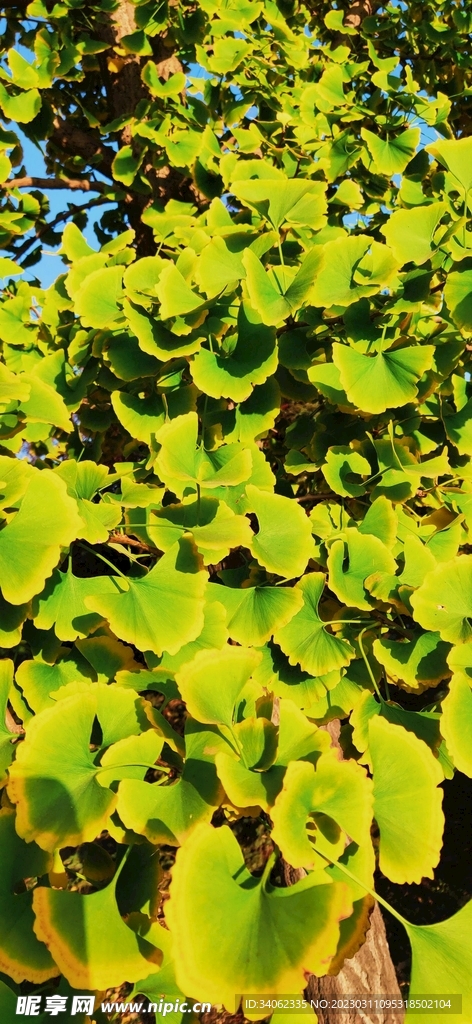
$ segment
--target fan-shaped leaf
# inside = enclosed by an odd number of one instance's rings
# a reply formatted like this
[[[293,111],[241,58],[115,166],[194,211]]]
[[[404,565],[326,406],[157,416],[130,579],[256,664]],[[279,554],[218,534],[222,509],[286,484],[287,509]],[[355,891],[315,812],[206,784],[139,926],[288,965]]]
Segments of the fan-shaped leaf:
[[[234,993],[252,991],[277,993],[301,989],[305,970],[326,973],[337,946],[340,919],[349,913],[344,886],[340,884],[325,885],[326,875],[316,871],[288,889],[276,889],[268,881],[253,878],[244,867],[244,861],[236,840],[229,828],[215,829],[202,825],[179,853],[173,872],[172,895],[166,910],[176,947],[177,982],[182,988],[190,988],[199,998],[222,1002],[230,1009],[234,1004]],[[220,910],[223,906],[236,927],[229,931],[222,921]],[[206,921],[205,931],[200,928],[203,914]]]
[[[246,487],[247,503],[247,510],[254,512],[258,518],[259,530],[253,537],[251,543],[251,551],[261,564],[271,572],[287,578],[293,578],[302,574],[313,551],[313,544],[310,523],[304,511],[298,503],[280,495],[270,494],[250,484]]]
[[[373,767],[374,793],[374,813],[380,832],[380,869],[389,878],[398,884],[420,882],[423,877],[434,877],[433,870],[439,861],[444,823],[444,816],[441,808],[442,792],[436,788],[443,779],[443,774],[437,760],[425,744],[411,733],[379,716],[375,716],[369,723],[369,744]]]
[[[161,656],[164,650],[173,655],[185,644],[197,638],[203,627],[203,610],[206,573],[201,569],[200,562],[191,538],[185,536],[175,544],[169,550],[145,576],[135,578],[109,577],[113,582],[114,593],[105,592],[84,598],[86,607],[107,619],[114,633],[118,636],[142,650],[149,650]]]
[[[354,651],[346,641],[337,638],[327,631],[319,614],[318,606],[324,589],[325,579],[323,573],[311,573],[301,579],[293,591],[303,596],[303,606],[294,616],[288,624],[275,630],[275,639],[289,659],[290,664],[299,664],[303,670],[314,676],[320,676],[348,665],[355,655]]]

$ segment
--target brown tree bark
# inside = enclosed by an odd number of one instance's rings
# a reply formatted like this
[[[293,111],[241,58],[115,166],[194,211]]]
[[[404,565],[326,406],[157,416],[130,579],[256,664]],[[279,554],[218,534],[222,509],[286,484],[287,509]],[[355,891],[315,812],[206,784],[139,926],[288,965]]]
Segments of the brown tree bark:
[[[310,974],[306,990],[306,997],[311,1000],[335,1000],[350,996],[359,999],[368,999],[371,995],[400,998],[401,994],[387,941],[385,927],[379,906],[367,900],[370,905],[365,907],[361,914],[364,924],[360,920],[360,934],[364,933],[367,928],[365,941],[355,953],[345,960],[339,973],[319,977]],[[404,1013],[386,1009],[378,1013],[360,1009],[346,1010],[340,1013],[331,1009],[317,1008],[316,1012],[318,1017],[318,1024],[369,1024],[402,1024]],[[322,727],[330,734],[332,745],[337,749],[339,760],[344,756],[339,741],[340,723],[337,719]],[[306,873],[302,869],[294,869],[284,864],[285,882],[292,885]],[[359,945],[354,936],[354,950]],[[371,919],[367,920],[368,911]],[[334,963],[332,969],[337,969]]]
[[[346,960],[342,969],[338,975],[319,978],[310,976],[306,992],[308,998],[314,1000],[318,999],[331,1000],[349,996],[368,999],[371,995],[400,997],[400,991],[387,942],[385,927],[379,907],[377,903],[372,912],[369,929],[365,942],[353,958]],[[402,1024],[404,1013],[386,1009],[379,1013],[361,1009],[345,1010],[341,1013],[331,1010],[318,1008],[316,1012],[318,1017],[318,1024],[335,1024],[339,1019],[339,1024]]]

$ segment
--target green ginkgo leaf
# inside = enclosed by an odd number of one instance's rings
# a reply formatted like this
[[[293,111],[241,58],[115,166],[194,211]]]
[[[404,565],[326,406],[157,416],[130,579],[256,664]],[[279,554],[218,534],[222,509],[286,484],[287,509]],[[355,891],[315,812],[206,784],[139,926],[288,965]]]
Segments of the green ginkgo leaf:
[[[364,355],[349,347],[334,343],[333,348],[333,360],[340,372],[341,383],[352,403],[364,411],[372,413],[379,413],[391,408],[404,405],[416,399],[418,392],[417,384],[424,372],[431,367],[435,347],[428,345],[399,349],[382,352],[372,357]]]
[[[76,499],[79,513],[84,523],[82,531],[77,535],[93,544],[103,543],[107,541],[109,532],[121,521],[121,509],[102,502],[98,503],[91,500],[99,491],[107,485],[109,474],[106,466],[102,466],[87,460],[76,462],[69,458],[59,466],[55,471],[66,484],[69,494]]]
[[[220,750],[215,756],[217,771],[228,797],[237,808],[258,807],[269,812],[282,788],[285,772],[291,761],[301,760],[316,764],[320,756],[329,746],[326,733],[309,721],[290,698],[285,697],[279,704],[279,718],[277,748],[273,762],[263,770],[253,770],[245,764],[244,749],[241,749],[239,726],[235,729],[233,738],[238,746],[238,754],[233,750]],[[257,666],[253,680],[257,680]],[[253,725],[254,719],[248,724]]]
[[[155,972],[157,951],[149,942],[143,941],[124,922],[117,907],[115,891],[119,875],[117,871],[111,883],[100,891],[87,895],[53,888],[37,887],[33,895],[33,907],[35,915],[34,931],[40,940],[46,944],[59,968],[72,986],[77,989],[104,989],[119,985],[124,976],[130,983]]]
[[[285,588],[255,585],[239,589],[222,586],[207,588],[216,592],[215,599],[225,607],[227,614],[227,626],[230,637],[245,646],[261,646],[278,630],[289,622],[302,606],[303,602],[301,593],[296,588]]]
[[[149,650],[161,656],[164,650],[173,655],[185,644],[197,638],[203,627],[204,591],[207,577],[190,536],[185,536],[178,540],[145,576],[137,577],[108,577],[113,581],[114,593],[106,592],[85,598],[86,607],[107,619],[114,633],[122,639],[136,646],[141,650]]]
[[[86,276],[74,298],[76,312],[86,326],[96,328],[104,328],[111,325],[122,316],[122,309],[117,305],[122,296],[122,288],[123,268],[119,266],[114,266],[95,270]]]
[[[419,144],[421,133],[420,128],[411,128],[406,130],[399,135],[385,140],[365,128],[361,128],[361,135],[366,143],[371,159],[368,163],[369,168],[376,173],[390,177],[395,174],[401,174],[414,155]]]
[[[189,488],[195,492],[197,483],[204,490],[238,485],[248,479],[252,469],[252,459],[250,451],[237,443],[226,445],[209,452],[201,447],[197,448],[198,426],[198,418],[196,413],[190,412],[184,415],[180,415],[160,428],[156,436],[161,447],[156,462],[156,471],[170,489],[180,497]]]
[[[47,708],[54,706],[57,692],[70,683],[81,681],[87,684],[94,675],[91,666],[80,655],[76,650],[69,651],[62,648],[56,661],[51,665],[40,657],[23,660],[16,670],[15,677],[16,685],[20,690],[28,708],[36,714]]]
[[[156,288],[156,292],[161,304],[160,313],[163,320],[176,316],[181,316],[199,309],[205,304],[205,300],[192,291],[177,266],[171,261],[169,261],[161,272]]]
[[[304,970],[324,975],[336,950],[339,934],[339,920],[349,913],[346,889],[342,884],[327,885],[325,872],[314,872],[295,885],[285,889],[273,887],[266,877],[255,879],[247,870],[236,839],[228,827],[217,829],[202,824],[179,852],[173,874],[171,898],[166,908],[166,914],[175,942],[177,983],[200,998],[233,1008],[235,992],[281,993],[300,990],[304,982]],[[228,930],[221,916],[221,906],[237,927]],[[204,914],[206,923],[205,930],[200,927]],[[268,945],[265,939],[267,933],[273,937]]]
[[[177,846],[184,843],[201,822],[209,823],[216,809],[221,803],[223,795],[214,764],[216,753],[229,747],[217,729],[206,726],[188,717],[185,730],[185,747],[186,759],[181,777],[167,785],[158,785],[127,778],[119,784],[117,810],[126,827],[143,836],[151,843]]]
[[[165,552],[186,533],[191,533],[205,564],[216,564],[226,557],[231,549],[250,546],[252,535],[249,521],[246,517],[237,515],[224,503],[212,497],[204,497],[197,501],[193,500],[178,504],[170,504],[160,509],[151,509],[147,534],[156,547]]]
[[[78,515],[76,502],[68,495],[64,483],[47,468],[40,472],[36,471],[31,477],[19,510],[0,533],[0,583],[4,598],[12,604],[24,604],[43,589],[46,578],[50,576],[60,557],[61,550],[68,547],[82,530],[82,520]]]
[[[462,996],[462,1013],[465,1020],[472,1012],[472,995],[469,966],[472,953],[472,901],[470,901],[453,916],[443,921],[429,925],[415,925],[403,920],[412,948],[412,966],[409,998],[444,992]],[[428,1024],[441,1024],[439,1017],[443,1020],[443,1011],[428,1010]],[[415,1011],[406,1013],[405,1021],[411,1024]]]
[[[397,527],[398,525],[396,516],[392,504],[385,496],[381,495],[370,505],[364,518],[359,524],[359,529],[362,534],[371,534],[377,537],[388,548],[393,548],[396,542]]]
[[[199,722],[217,725],[222,724],[232,729],[235,705],[248,680],[261,660],[262,655],[258,651],[230,646],[221,651],[203,651],[197,654],[193,661],[182,668],[176,677],[177,684],[190,714]],[[225,682],[224,687],[220,686],[223,678]]]
[[[145,721],[141,699],[132,691],[116,687],[112,689],[103,684],[94,684],[71,696],[66,696],[53,707],[32,718],[26,727],[26,738],[18,749],[16,759],[10,770],[9,795],[17,807],[16,831],[28,842],[35,840],[42,849],[53,851],[58,847],[92,841],[105,825],[116,804],[116,794],[100,786],[98,779],[99,768],[90,749],[92,728],[96,715],[102,728],[104,746],[141,731],[141,722]],[[68,755],[65,761],[57,742],[58,734]]]
[[[232,190],[236,197],[268,219],[272,226],[278,230],[286,218],[304,196],[314,188],[315,183],[308,179],[295,179],[256,179],[236,181],[232,184]]]
[[[451,561],[439,565],[426,575],[423,583],[411,597],[415,618],[424,629],[439,632],[442,640],[455,644],[465,643],[472,638],[472,628],[469,621],[472,616],[472,557],[467,555],[455,558]]]
[[[273,838],[280,848],[285,859],[294,867],[314,868],[322,865],[317,852],[335,862],[344,852],[347,836],[359,845],[370,844],[370,830],[373,812],[372,784],[363,768],[352,761],[339,761],[329,752],[320,757],[315,767],[307,762],[293,762],[288,766],[282,789],[271,812],[271,816],[274,823]],[[311,828],[308,834],[307,825]]]
[[[228,632],[226,624],[227,615],[226,610],[218,600],[212,600],[208,598],[208,587],[204,609],[204,623],[202,631],[197,638],[180,648],[176,655],[170,655],[165,651],[158,666],[164,671],[168,669],[170,673],[176,672],[184,665],[193,660],[196,654],[202,650],[221,650],[226,646],[228,639]],[[150,664],[150,655],[148,651],[146,655],[148,664]],[[176,684],[174,684],[177,697],[178,693]],[[116,682],[120,682],[119,677]]]
[[[45,382],[35,375],[24,373],[19,378],[18,384],[21,386],[25,385],[28,389],[28,396],[26,400],[20,400],[20,407],[23,414],[29,422],[47,423],[58,427],[69,434],[71,427],[70,415],[62,397],[55,388]]]
[[[420,883],[423,877],[434,877],[433,870],[439,861],[444,823],[442,808],[442,792],[437,787],[443,780],[443,772],[429,748],[411,732],[389,722],[381,716],[374,716],[369,723],[369,745],[373,768],[374,792],[374,813],[380,832],[379,866],[382,872],[395,883]]]
[[[37,939],[33,931],[34,917],[32,907],[32,893],[26,889],[15,894],[15,888],[19,882],[45,874],[51,866],[51,857],[35,844],[26,844],[15,831],[15,816],[10,809],[2,808],[0,815],[0,848],[1,870],[0,903],[0,969],[17,982],[27,981],[41,984],[57,975],[57,967],[45,945]]]
[[[472,185],[472,173],[471,169],[472,145],[470,137],[463,137],[459,139],[439,139],[425,147],[449,172],[453,176],[464,191],[468,191]]]
[[[5,601],[0,591],[0,646],[7,649],[14,647],[21,642],[22,626],[30,609],[29,603],[18,605],[13,605]]]
[[[289,579],[302,575],[310,558],[314,554],[310,522],[303,509],[297,502],[281,495],[271,494],[250,484],[246,487],[247,503],[247,510],[256,514],[259,527],[258,533],[252,536],[251,552],[268,571]]]
[[[322,471],[328,485],[334,492],[343,496],[358,496],[364,493],[366,488],[362,481],[362,476],[367,477],[371,476],[371,468],[369,462],[359,452],[353,451],[349,446],[333,446],[327,451],[326,460],[322,467]]]
[[[453,271],[448,275],[444,291],[445,300],[450,310],[454,321],[464,332],[468,334],[472,332],[472,271],[468,268],[463,270]]]
[[[328,558],[329,586],[341,601],[348,605],[361,609],[370,609],[373,603],[366,589],[365,582],[373,573],[382,572],[394,576],[397,566],[392,554],[378,538],[372,535],[362,535],[354,528],[347,528],[344,532],[344,539],[335,540],[331,545]]]
[[[323,255],[320,247],[314,249],[306,256],[302,265],[294,276],[291,268],[274,268],[271,273],[266,273],[261,263],[251,249],[246,249],[243,258],[243,262],[246,272],[246,283],[251,303],[260,315],[264,324],[276,325],[298,310],[311,291]]]
[[[27,463],[23,461],[3,455],[0,458],[0,507],[17,507],[18,501],[24,494],[30,481],[34,475],[34,469]]]
[[[325,586],[325,576],[321,573],[310,573],[299,581],[293,589],[303,597],[303,606],[294,616],[288,624],[275,630],[274,638],[287,656],[291,665],[299,663],[303,670],[314,676],[320,676],[348,665],[356,653],[346,641],[338,638],[327,631],[319,614],[318,606]]]
[[[429,260],[438,246],[433,241],[433,237],[440,221],[446,210],[446,204],[442,202],[437,202],[429,205],[407,210],[395,210],[381,230],[400,264],[413,262],[417,267]]]
[[[255,385],[261,385],[277,368],[277,353],[275,331],[261,323],[258,314],[247,304],[242,303],[238,315],[237,338],[236,344],[229,355],[202,348],[193,358],[191,364],[193,380],[199,389],[216,399],[223,397],[229,398],[236,402],[241,402],[249,398]]]
[[[376,659],[385,668],[388,678],[402,687],[413,692],[420,692],[429,687],[434,687],[442,680],[448,677],[450,673],[446,659],[450,647],[440,639],[439,633],[432,632],[418,634],[411,640],[402,641],[392,640],[382,637],[374,641],[373,650]]]
[[[390,249],[365,235],[357,235],[328,242],[323,248],[323,258],[310,299],[315,306],[348,306],[362,298],[375,294],[387,284],[398,268],[398,263]]]
[[[469,677],[459,670],[452,677],[448,693],[441,705],[442,714],[440,724],[441,732],[446,742],[448,750],[453,759],[455,767],[472,779],[472,692]]]
[[[70,565],[65,573],[56,569],[48,580],[44,591],[33,599],[33,616],[37,628],[47,630],[53,627],[56,635],[61,641],[70,641],[86,637],[102,623],[104,617],[90,610],[85,603],[86,598],[99,594],[116,592],[112,577],[99,577],[84,578],[74,576]]]

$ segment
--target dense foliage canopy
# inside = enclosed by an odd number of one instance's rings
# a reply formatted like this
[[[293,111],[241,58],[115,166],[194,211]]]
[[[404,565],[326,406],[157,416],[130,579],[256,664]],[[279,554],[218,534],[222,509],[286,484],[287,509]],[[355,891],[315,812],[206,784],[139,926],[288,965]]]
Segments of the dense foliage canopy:
[[[375,867],[395,884],[433,878],[443,846],[442,789],[457,771],[472,777],[472,342],[472,183],[470,5],[457,0],[400,3],[249,0],[35,1],[4,8],[0,93],[1,205],[0,398],[0,646],[2,808],[0,814],[0,1005],[5,1024],[15,1017],[16,992],[100,992],[127,982],[144,994],[184,995],[234,1008],[235,993],[301,993],[307,972],[335,974],[364,941],[373,901]],[[464,1021],[471,1019],[472,902],[446,921],[422,927],[403,920],[414,953],[410,993],[462,993]],[[239,821],[256,819],[267,863],[255,875],[238,833]],[[44,290],[33,276],[43,250],[60,244],[57,281]],[[34,147],[45,156],[45,177],[37,178],[23,155]],[[323,726],[340,718],[343,760]],[[160,900],[162,872],[177,850],[167,900]],[[304,876],[284,888],[279,858]],[[52,216],[48,198],[60,188],[65,208]],[[91,246],[81,231],[96,217],[97,245]]]

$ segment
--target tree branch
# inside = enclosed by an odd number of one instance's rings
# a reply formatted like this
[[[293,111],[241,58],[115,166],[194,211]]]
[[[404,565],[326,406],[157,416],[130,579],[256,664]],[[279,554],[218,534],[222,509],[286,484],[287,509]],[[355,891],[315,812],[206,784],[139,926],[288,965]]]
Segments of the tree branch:
[[[19,248],[12,253],[15,259],[20,259],[28,250],[31,246],[50,230],[55,228],[56,225],[64,221],[78,213],[98,205],[102,205],[108,202],[107,198],[96,198],[86,203],[80,204],[69,205],[69,209],[61,212],[51,221],[47,222],[39,227],[36,231],[33,237],[27,238]]]
[[[11,179],[0,186],[5,191],[14,188],[30,187],[41,189],[61,189],[91,191],[102,193],[108,186],[103,183],[86,179],[50,178],[45,178],[30,176],[25,176],[21,178]]]

